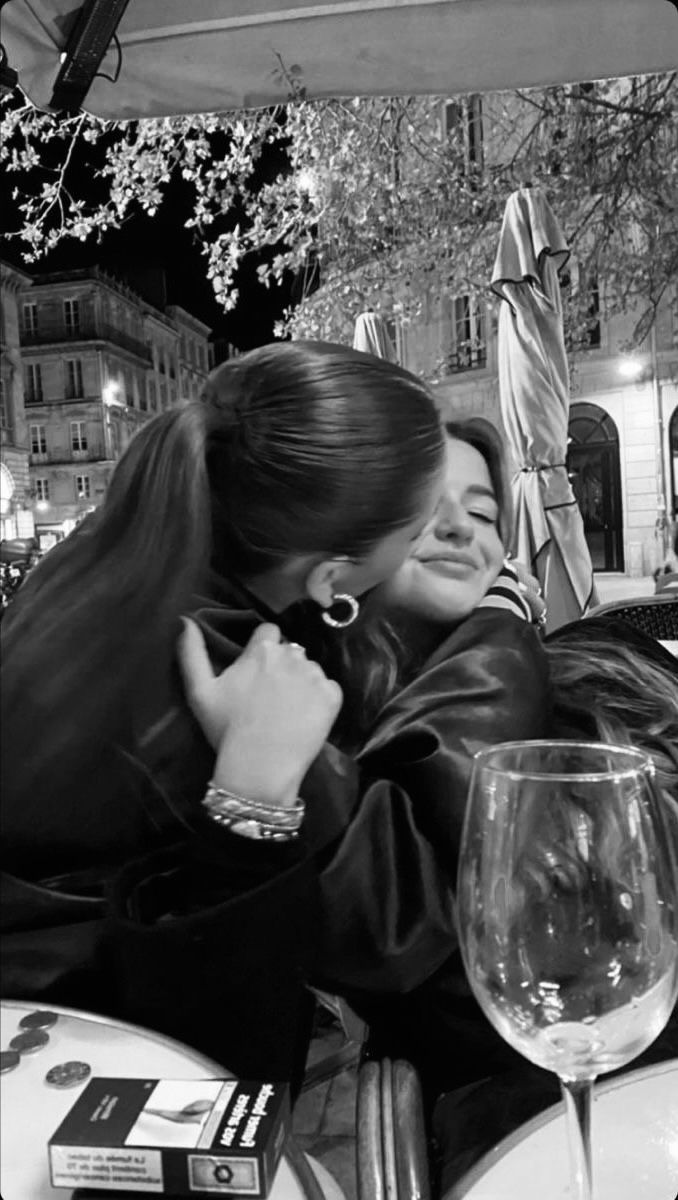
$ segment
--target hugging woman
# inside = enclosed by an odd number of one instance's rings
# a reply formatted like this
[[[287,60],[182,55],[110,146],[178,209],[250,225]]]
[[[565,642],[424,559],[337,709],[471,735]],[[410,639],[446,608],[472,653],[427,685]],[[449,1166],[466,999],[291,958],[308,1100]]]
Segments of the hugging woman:
[[[305,985],[321,977],[327,960],[341,985],[380,994],[415,987],[445,962],[454,938],[453,884],[459,824],[474,750],[494,741],[540,735],[546,706],[546,670],[538,637],[526,623],[487,611],[472,615],[449,656],[438,653],[435,685],[449,707],[443,728],[429,722],[430,678],[409,684],[409,709],[377,720],[362,752],[327,742],[342,695],[312,659],[320,628],[337,635],[363,595],[398,571],[430,520],[440,497],[445,454],[440,423],[426,385],[395,366],[341,347],[295,342],[265,347],[213,371],[201,402],[170,411],[144,425],[116,468],[103,506],[34,570],[3,619],[4,994],[98,1010],[148,1025],[190,1043],[242,1076],[300,1080],[313,1008]],[[193,616],[180,644],[188,703],[175,657],[181,614]]]
[[[447,424],[445,482],[437,511],[410,557],[395,577],[371,594],[363,625],[351,629],[340,650],[341,667],[334,670],[353,706],[345,702],[339,724],[345,741],[373,753],[386,728],[416,721],[420,737],[438,738],[440,750],[428,760],[430,804],[444,807],[457,843],[465,796],[446,792],[446,774],[435,764],[474,746],[468,728],[460,746],[453,699],[442,686],[457,665],[467,679],[481,680],[493,638],[511,636],[526,622],[523,595],[502,563],[511,527],[510,495],[500,437],[487,422],[472,420]],[[445,960],[427,977],[400,993],[364,989],[348,992],[352,1004],[370,1024],[370,1054],[409,1059],[419,1070],[429,1115],[439,1094],[434,1123],[441,1162],[442,1192],[485,1151],[524,1120],[558,1099],[558,1086],[547,1073],[531,1067],[500,1038],[481,1013],[469,990],[452,930]],[[543,736],[636,745],[652,756],[678,850],[678,662],[658,645],[621,621],[593,617],[562,628],[547,638],[542,648],[549,672],[548,707],[544,712]],[[678,1055],[678,1028],[675,1018],[635,1065]],[[466,700],[480,727],[488,718],[480,689]],[[495,696],[496,708],[516,702],[509,685]],[[456,846],[451,848],[448,866],[451,888],[456,878]],[[362,843],[357,818],[352,825],[356,857]],[[559,866],[556,860],[538,865],[546,877]],[[331,979],[333,965],[328,956],[323,965]],[[332,915],[334,910],[328,893],[324,910]]]

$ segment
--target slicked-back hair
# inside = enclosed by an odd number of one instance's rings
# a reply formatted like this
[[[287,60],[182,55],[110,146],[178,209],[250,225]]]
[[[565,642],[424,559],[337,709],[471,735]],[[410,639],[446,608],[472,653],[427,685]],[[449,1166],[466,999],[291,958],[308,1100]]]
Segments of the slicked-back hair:
[[[397,528],[415,519],[442,463],[445,443],[435,406],[426,385],[401,368],[341,346],[299,342],[265,346],[219,367],[209,375],[201,400],[163,413],[140,429],[116,467],[103,505],[37,565],[3,618],[3,737],[8,788],[13,803],[34,803],[55,772],[82,779],[98,760],[101,747],[115,741],[124,744],[135,686],[151,662],[156,670],[170,672],[180,617],[210,571],[243,580],[277,566],[296,553],[360,556]]]

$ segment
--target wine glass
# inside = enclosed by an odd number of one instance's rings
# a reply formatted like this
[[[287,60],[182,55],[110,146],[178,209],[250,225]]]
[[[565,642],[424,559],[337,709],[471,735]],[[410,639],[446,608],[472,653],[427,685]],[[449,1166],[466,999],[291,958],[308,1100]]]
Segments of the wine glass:
[[[470,985],[486,1016],[508,1043],[530,1061],[558,1074],[566,1105],[575,1197],[591,1200],[590,1107],[594,1079],[633,1060],[657,1037],[669,1019],[678,991],[678,883],[675,818],[656,789],[652,760],[638,750],[611,745],[556,741],[504,743],[475,755],[459,863],[458,912],[461,949]]]

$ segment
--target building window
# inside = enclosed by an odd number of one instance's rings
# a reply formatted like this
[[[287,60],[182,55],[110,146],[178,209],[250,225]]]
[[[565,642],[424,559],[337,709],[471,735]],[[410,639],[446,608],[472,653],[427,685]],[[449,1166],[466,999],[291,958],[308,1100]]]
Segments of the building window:
[[[597,274],[591,272],[585,282],[586,293],[589,301],[587,310],[588,324],[586,338],[586,345],[590,348],[600,348],[601,342],[600,297],[599,285]]]
[[[465,169],[468,174],[479,174],[483,166],[483,137],[482,98],[478,93],[446,101],[444,105],[443,122],[445,136],[455,140],[458,144]]]
[[[72,421],[70,424],[71,438],[71,449],[74,454],[87,451],[88,443],[85,422],[81,421]]]
[[[5,385],[4,379],[0,378],[0,428],[3,430],[8,430],[10,425]]]
[[[23,304],[23,330],[26,335],[31,336],[36,335],[38,330],[38,315],[37,304],[33,302],[27,302]]]
[[[76,499],[89,499],[91,496],[91,488],[89,475],[76,475],[75,480],[75,489]]]
[[[80,398],[84,396],[82,369],[82,362],[78,359],[68,359],[65,363],[65,373],[66,377],[65,386],[65,397],[69,399],[76,398]]]
[[[600,292],[597,272],[593,268],[585,273],[576,262],[570,260],[566,268],[560,272],[559,279],[561,289],[565,292],[569,291],[572,303],[583,300],[583,305],[577,309],[578,321],[566,321],[566,329],[569,325],[573,330],[568,339],[573,349],[581,350],[601,348],[601,325]]]
[[[72,336],[77,335],[80,331],[80,307],[78,299],[70,298],[64,300],[63,304],[66,332],[68,336]]]
[[[151,379],[148,382],[148,393],[149,405],[152,411],[156,411],[157,407],[157,390],[155,381]]]
[[[41,364],[27,364],[25,371],[25,397],[26,403],[40,403],[43,399],[42,377]]]
[[[585,535],[594,571],[623,571],[623,513],[619,437],[616,424],[608,413],[597,405],[586,402],[573,404],[569,414],[567,466],[568,476],[583,519]]]
[[[484,306],[474,298],[466,295],[452,299],[450,316],[451,334],[449,346],[446,356],[446,365],[449,372],[454,373],[485,367],[487,362],[487,350],[485,332],[485,319]]]
[[[396,361],[402,364],[404,356],[404,341],[402,321],[398,318],[394,317],[386,317],[385,320],[386,331],[396,356]]]
[[[46,478],[37,478],[35,481],[35,493],[37,501],[45,502],[49,501],[50,497],[49,480]]]
[[[31,452],[32,456],[40,456],[45,455],[47,450],[46,433],[46,426],[39,424],[31,424],[29,429]]]

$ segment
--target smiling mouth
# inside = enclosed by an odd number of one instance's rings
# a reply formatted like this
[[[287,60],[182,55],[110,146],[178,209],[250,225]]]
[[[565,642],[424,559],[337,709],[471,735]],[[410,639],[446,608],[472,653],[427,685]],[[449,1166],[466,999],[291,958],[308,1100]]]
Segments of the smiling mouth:
[[[423,565],[443,565],[471,569],[475,569],[477,565],[475,562],[467,558],[440,555],[417,559]]]

